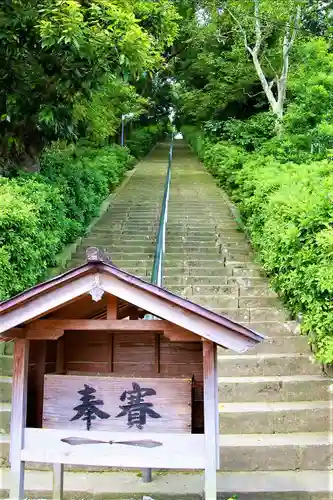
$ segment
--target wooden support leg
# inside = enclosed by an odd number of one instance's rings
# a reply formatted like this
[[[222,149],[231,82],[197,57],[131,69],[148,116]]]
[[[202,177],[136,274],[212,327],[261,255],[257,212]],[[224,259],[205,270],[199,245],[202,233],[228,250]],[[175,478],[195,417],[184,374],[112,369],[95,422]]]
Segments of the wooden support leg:
[[[220,468],[220,438],[219,440],[220,432],[220,426],[219,405],[219,399],[218,378],[217,374],[218,370],[218,358],[217,347],[216,345],[215,352],[215,360],[214,360],[216,368],[215,385],[215,396],[216,418],[216,437],[217,435],[216,446],[217,461],[216,465],[218,471]]]
[[[205,437],[205,500],[216,500],[217,498],[217,438],[217,419],[216,382],[217,374],[216,351],[216,346],[213,342],[207,341],[203,341],[204,394],[204,415]]]
[[[62,464],[54,464],[53,467],[53,500],[63,500],[63,490],[64,470],[64,465]]]
[[[11,472],[10,485],[10,500],[24,500],[24,472],[25,464],[21,460],[21,451],[24,445],[24,432],[26,425],[27,380],[28,376],[29,341],[25,339],[15,339],[14,356],[13,372],[12,381],[12,401],[11,424],[10,451]]]
[[[141,470],[142,474],[142,479],[143,483],[148,483],[152,482],[152,469],[150,468],[145,468]]]

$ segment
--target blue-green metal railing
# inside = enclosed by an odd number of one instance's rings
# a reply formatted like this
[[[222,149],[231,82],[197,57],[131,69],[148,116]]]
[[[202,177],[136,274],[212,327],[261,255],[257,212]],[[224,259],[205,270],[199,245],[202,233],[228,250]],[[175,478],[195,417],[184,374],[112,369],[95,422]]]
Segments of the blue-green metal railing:
[[[159,226],[156,239],[156,246],[152,274],[151,279],[151,283],[155,284],[163,288],[164,280],[164,261],[166,242],[166,233],[168,214],[168,207],[171,179],[171,171],[173,155],[173,142],[174,138],[172,133],[168,159],[168,165],[163,197],[160,217]]]
[[[163,288],[164,278],[164,261],[166,241],[166,231],[168,215],[168,207],[171,179],[171,171],[173,155],[173,133],[172,133],[168,159],[168,165],[161,210],[158,230],[156,240],[156,244],[153,268],[150,282]],[[152,481],[152,471],[150,468],[142,469],[142,479],[144,483],[148,483]],[[154,319],[153,315],[149,314],[144,317],[147,319]]]

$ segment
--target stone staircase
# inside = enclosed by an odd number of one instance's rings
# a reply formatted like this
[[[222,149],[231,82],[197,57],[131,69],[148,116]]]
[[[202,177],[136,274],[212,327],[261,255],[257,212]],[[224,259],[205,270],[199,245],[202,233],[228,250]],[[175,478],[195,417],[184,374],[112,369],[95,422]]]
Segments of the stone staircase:
[[[332,499],[333,481],[330,474],[332,463],[332,381],[322,375],[321,367],[313,362],[306,338],[299,335],[297,324],[290,319],[272,290],[244,235],[239,229],[232,213],[229,200],[182,141],[175,141],[168,223],[165,286],[172,291],[243,323],[247,323],[267,336],[266,342],[243,356],[219,350],[219,378],[221,469],[218,479],[221,498],[228,498],[228,493],[239,493],[240,500],[327,500]],[[154,255],[155,241],[167,164],[168,143],[158,146],[136,169],[128,184],[114,200],[111,206],[79,247],[70,264],[72,268],[85,260],[85,248],[93,245],[108,249],[116,265],[145,279],[150,279]],[[136,472],[115,472],[96,473],[66,473],[67,489],[79,493],[68,498],[136,499],[145,494],[157,499],[201,499],[202,483],[201,474],[156,473],[154,482],[145,486],[139,481]],[[10,398],[11,345],[7,344],[1,359],[0,395],[2,403],[0,419],[4,490],[8,480],[7,459]],[[52,485],[49,472],[32,471],[27,473],[27,488],[45,495]],[[83,492],[88,489],[90,493],[86,497]]]

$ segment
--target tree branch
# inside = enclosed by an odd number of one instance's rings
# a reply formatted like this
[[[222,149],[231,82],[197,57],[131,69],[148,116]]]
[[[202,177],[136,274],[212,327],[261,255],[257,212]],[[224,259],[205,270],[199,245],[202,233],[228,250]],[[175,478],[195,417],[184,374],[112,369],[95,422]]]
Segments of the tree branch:
[[[245,30],[239,21],[229,8],[227,11],[238,26],[243,35],[244,39],[244,45],[245,47],[249,52],[252,56],[253,51],[249,45],[248,44],[246,31]]]
[[[283,60],[281,74],[280,78],[277,80],[278,94],[278,106],[282,115],[286,95],[287,81],[289,69],[289,54],[295,40],[297,32],[299,29],[301,17],[301,8],[302,7],[298,6],[296,12],[293,29],[291,36],[290,37],[291,16],[286,24],[285,33],[283,43]]]
[[[255,46],[253,50],[254,52],[258,53],[260,49],[262,41],[261,25],[260,21],[259,4],[259,0],[254,0],[254,7],[255,25],[256,41]]]

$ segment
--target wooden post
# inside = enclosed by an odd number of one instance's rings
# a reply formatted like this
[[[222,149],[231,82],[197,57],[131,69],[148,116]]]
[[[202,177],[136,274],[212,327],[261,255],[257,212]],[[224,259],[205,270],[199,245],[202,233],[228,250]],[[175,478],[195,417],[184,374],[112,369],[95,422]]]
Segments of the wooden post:
[[[203,340],[203,360],[204,382],[204,415],[205,437],[205,500],[216,500],[217,498],[217,438],[217,414],[216,387],[217,381],[216,344],[210,341]]]
[[[150,468],[143,468],[142,470],[141,468],[142,475],[142,479],[143,483],[148,483],[152,482],[152,469]]]
[[[108,294],[106,298],[107,304],[107,320],[116,320],[118,315],[118,300],[116,296],[110,295]],[[114,334],[110,332],[108,343],[108,370],[111,374],[114,370]]]
[[[220,432],[220,427],[219,406],[219,398],[218,385],[219,387],[218,380],[218,348],[216,344],[215,346],[215,365],[216,369],[215,384],[215,396],[216,418],[216,434],[217,438],[216,442],[217,462],[216,466],[218,471],[220,468],[220,438],[219,440]]]
[[[107,297],[107,319],[110,320],[116,320],[118,311],[117,309],[118,301],[117,297],[108,294]]]
[[[27,382],[28,372],[29,340],[23,339],[15,339],[13,371],[12,382],[12,400],[11,423],[10,452],[11,469],[10,488],[10,500],[24,500],[24,463],[21,459],[21,451],[24,445],[24,433],[26,425]]]
[[[64,469],[64,465],[62,464],[54,464],[53,467],[53,500],[63,500],[63,489]]]

